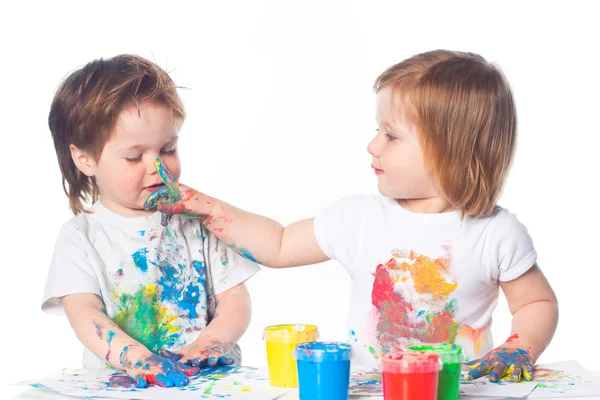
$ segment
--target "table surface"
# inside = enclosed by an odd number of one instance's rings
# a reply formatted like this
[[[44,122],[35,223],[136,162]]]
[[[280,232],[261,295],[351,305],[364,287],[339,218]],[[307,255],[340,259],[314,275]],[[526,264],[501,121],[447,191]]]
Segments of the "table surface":
[[[12,398],[15,400],[77,400],[82,399],[79,397],[69,396],[46,390],[29,388],[30,389],[25,389],[21,386],[11,386],[6,392],[3,387],[1,391],[3,395],[9,394],[8,398]],[[276,400],[299,400],[297,390],[294,390],[280,397]],[[383,399],[383,396],[351,396],[350,399],[355,400]],[[591,400],[597,397],[570,397],[567,396],[563,397],[572,400]],[[495,398],[489,397],[469,397],[469,399],[476,400],[476,399],[495,400]],[[593,371],[593,373],[600,376],[600,370]],[[105,400],[110,398],[101,398]]]

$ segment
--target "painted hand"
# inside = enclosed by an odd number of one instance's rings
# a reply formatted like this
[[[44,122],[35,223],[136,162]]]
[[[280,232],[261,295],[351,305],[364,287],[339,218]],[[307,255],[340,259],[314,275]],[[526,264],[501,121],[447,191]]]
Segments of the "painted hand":
[[[135,346],[126,346],[121,353],[120,357],[120,361],[126,372],[133,379],[135,387],[144,388],[150,385],[157,385],[163,387],[176,387],[188,385],[189,381],[188,376],[194,376],[200,373],[199,369],[189,365],[179,363],[169,358],[159,356],[151,353],[145,349],[141,349]],[[122,386],[125,386],[121,381]]]
[[[187,186],[178,184],[173,176],[160,159],[155,159],[155,166],[165,186],[161,187],[150,194],[144,204],[146,210],[155,208],[162,213],[161,225],[167,226],[172,214],[181,214],[187,217],[196,218],[206,216],[210,214],[211,206],[210,198]]]
[[[531,381],[533,377],[533,372],[534,362],[529,349],[524,347],[520,342],[517,335],[513,335],[508,339],[506,343],[491,351],[485,356],[479,359],[466,363],[463,368],[468,371],[468,379],[476,379],[482,376],[489,375],[490,382],[496,382],[499,380],[508,378],[511,382],[518,382],[522,380]]]
[[[186,347],[178,351],[173,351],[163,350],[162,355],[180,363],[185,363],[192,366],[201,368],[219,366],[228,366],[234,364],[234,360],[224,355],[226,351],[222,343],[216,340],[203,338],[199,338],[197,341]]]

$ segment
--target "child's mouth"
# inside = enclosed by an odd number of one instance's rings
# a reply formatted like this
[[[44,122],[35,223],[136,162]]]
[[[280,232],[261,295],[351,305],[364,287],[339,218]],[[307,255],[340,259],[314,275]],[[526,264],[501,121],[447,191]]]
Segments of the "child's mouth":
[[[162,184],[155,184],[157,185],[152,185],[145,188],[143,189],[148,191],[153,192],[157,190],[158,189],[164,185]]]

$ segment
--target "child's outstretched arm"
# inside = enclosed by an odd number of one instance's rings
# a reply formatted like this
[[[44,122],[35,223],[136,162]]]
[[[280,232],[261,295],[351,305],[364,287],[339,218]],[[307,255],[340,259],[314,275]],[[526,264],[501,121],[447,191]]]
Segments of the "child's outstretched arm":
[[[232,365],[234,360],[225,356],[226,352],[230,350],[240,339],[250,324],[251,316],[251,304],[250,297],[245,284],[242,283],[216,296],[216,308],[214,317],[194,342],[178,351],[165,352],[166,355],[177,361],[199,367],[223,365]]]
[[[105,314],[103,301],[96,295],[91,293],[78,293],[63,297],[62,302],[70,323],[79,339],[92,353],[105,360],[117,369],[125,370],[133,380],[131,384],[141,388],[152,384],[166,387],[185,386],[190,380],[186,377],[199,373],[197,369],[151,353],[147,348],[132,338],[123,331]]]
[[[183,214],[190,217],[199,217],[203,219],[203,223],[217,238],[225,243],[241,255],[265,266],[278,268],[314,264],[328,260],[317,242],[314,230],[314,219],[312,218],[296,222],[285,227],[273,220],[259,215],[244,211],[226,203],[210,197],[184,185],[179,185],[161,162],[157,160],[157,168],[166,186],[152,193],[146,202],[145,208],[150,209],[155,207],[164,214]],[[163,221],[169,221],[166,217]]]
[[[513,316],[511,334],[505,343],[488,353],[484,358],[467,363],[467,367],[471,369],[469,376],[474,379],[489,374],[491,382],[504,378],[509,378],[514,381],[518,381],[522,379],[531,380],[533,375],[533,366],[552,339],[558,323],[558,306],[557,299],[549,283],[538,266],[534,265],[531,269],[515,280],[499,283],[508,301],[509,308]]]

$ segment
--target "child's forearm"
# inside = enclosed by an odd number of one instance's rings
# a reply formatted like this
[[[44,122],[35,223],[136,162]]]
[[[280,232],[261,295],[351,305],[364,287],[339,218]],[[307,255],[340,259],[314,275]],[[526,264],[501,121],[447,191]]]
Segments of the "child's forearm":
[[[244,284],[240,284],[221,295],[217,295],[217,303],[215,315],[209,324],[202,332],[198,340],[206,345],[210,344],[216,346],[220,346],[226,351],[236,344],[248,328],[251,318],[251,302],[249,294]]]
[[[558,322],[558,306],[556,302],[548,301],[539,301],[526,305],[514,313],[512,322],[511,335],[512,340],[518,341],[524,344],[530,350],[534,363],[548,346],[555,332]]]
[[[117,369],[125,369],[127,360],[151,354],[149,350],[124,332],[102,311],[103,303],[92,294],[75,294],[63,297],[63,304],[71,325],[80,341],[93,353]]]
[[[213,233],[217,238],[231,247],[243,256],[267,266],[274,266],[279,258],[281,251],[284,232],[284,227],[278,222],[268,218],[242,210],[219,200],[208,198],[207,202],[210,203],[210,214],[204,218],[203,222],[207,229]]]

